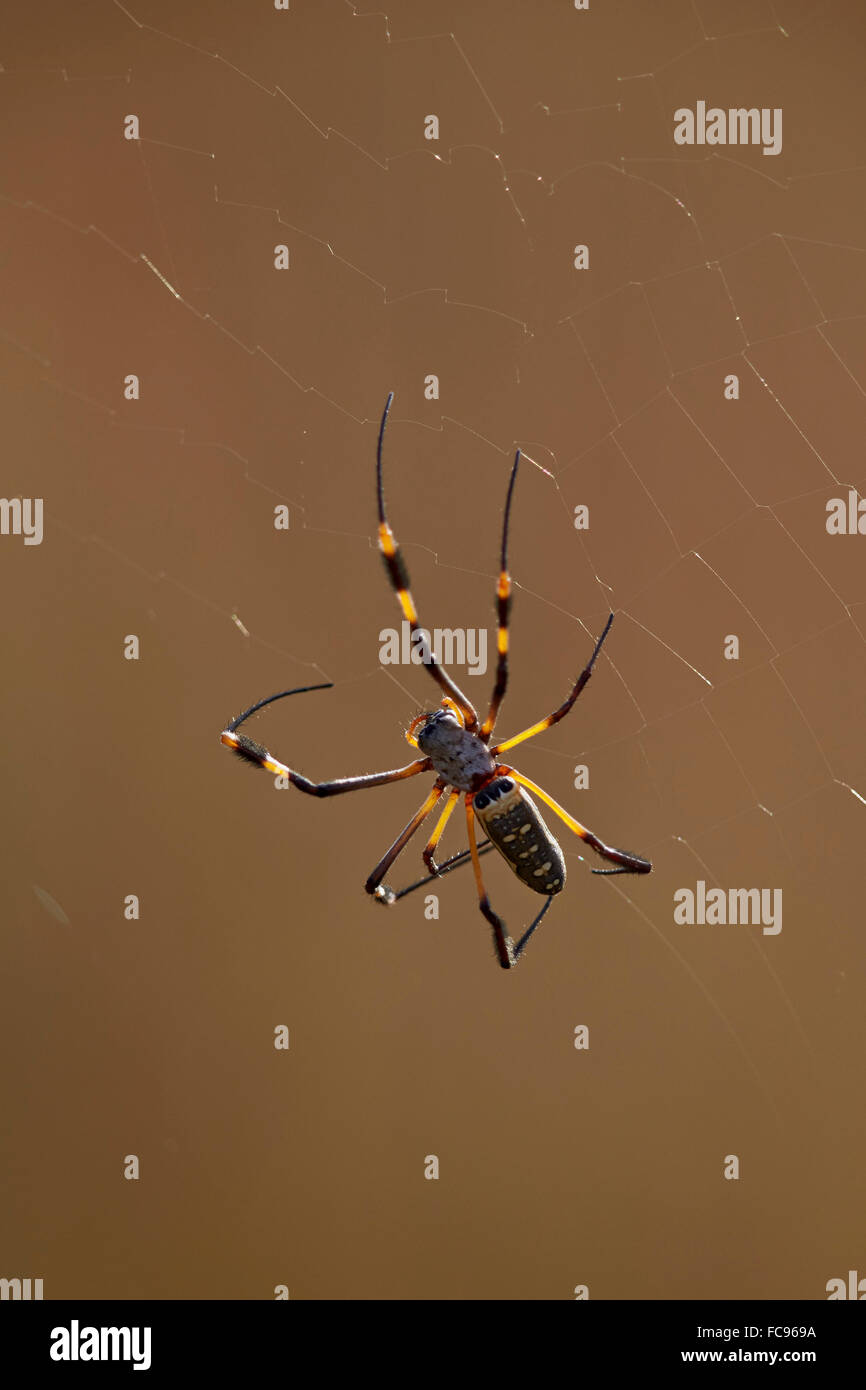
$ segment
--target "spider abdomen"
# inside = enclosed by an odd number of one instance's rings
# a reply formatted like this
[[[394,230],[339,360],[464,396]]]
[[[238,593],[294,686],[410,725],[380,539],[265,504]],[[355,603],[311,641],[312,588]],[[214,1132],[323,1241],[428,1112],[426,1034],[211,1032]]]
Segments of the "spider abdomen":
[[[562,851],[530,797],[511,777],[499,776],[484,787],[473,797],[473,808],[491,842],[501,853],[520,880],[534,891],[547,896],[563,890],[566,878],[566,867]]]

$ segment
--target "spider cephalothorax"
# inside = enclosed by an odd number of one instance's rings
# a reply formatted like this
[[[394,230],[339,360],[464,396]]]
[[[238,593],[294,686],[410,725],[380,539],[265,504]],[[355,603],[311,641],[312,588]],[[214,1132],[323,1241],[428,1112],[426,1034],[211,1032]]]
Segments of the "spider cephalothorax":
[[[477,790],[494,771],[495,762],[484,741],[478,735],[468,731],[449,707],[420,716],[424,721],[417,734],[417,746],[429,759],[432,767],[447,784],[461,791],[468,792]]]
[[[593,873],[649,873],[653,865],[641,856],[610,847],[573,818],[543,790],[513,768],[497,762],[497,755],[531,738],[558,722],[570,711],[590,677],[614,618],[611,613],[589,660],[564,702],[547,717],[500,744],[488,746],[507,687],[511,583],[506,560],[511,503],[521,454],[516,452],[506,497],[496,602],[498,625],[496,678],[487,715],[481,726],[473,705],[429,651],[424,664],[444,694],[441,708],[415,717],[405,737],[424,756],[397,770],[315,783],[277,760],[264,747],[237,730],[255,711],[284,696],[327,686],[306,687],[264,698],[231,721],[221,736],[222,742],[243,758],[281,776],[306,794],[324,797],[398,781],[432,770],[438,775],[428,796],[369,876],[364,888],[380,902],[391,903],[471,859],[482,912],[492,927],[499,964],[507,969],[515,965],[555,896],[565,887],[566,871],[563,853],[527,791],[541,799],[575,834],[616,868]],[[495,847],[525,885],[547,900],[515,946],[489,901],[482,877],[480,857]],[[388,397],[380,426],[377,453],[378,541],[388,575],[413,636],[423,632],[409,585],[409,575],[385,513],[381,447],[393,393]],[[422,854],[429,876],[395,893],[384,884],[385,874],[444,795],[448,798]],[[459,795],[463,794],[470,848],[437,865],[435,851]],[[475,821],[480,820],[488,837],[480,847],[476,844]]]

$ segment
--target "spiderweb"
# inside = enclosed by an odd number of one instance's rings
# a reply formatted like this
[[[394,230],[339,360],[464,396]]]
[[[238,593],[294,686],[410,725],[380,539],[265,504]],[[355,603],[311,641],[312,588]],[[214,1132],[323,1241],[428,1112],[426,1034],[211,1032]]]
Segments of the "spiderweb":
[[[866,793],[863,537],[827,534],[827,501],[863,492],[866,367],[861,16],[840,5],[767,4],[455,5],[391,8],[293,3],[288,11],[138,1],[20,15],[2,79],[14,137],[3,151],[7,497],[45,497],[44,545],[2,537],[11,681],[12,908],[35,927],[13,1016],[50,988],[71,1059],[29,1062],[30,1087],[80,1096],[63,1066],[98,1064],[89,1140],[77,1143],[69,1171],[91,1182],[103,1149],[155,1148],[182,1246],[166,1274],[167,1235],[90,1192],[90,1223],[117,1252],[111,1279],[51,1250],[31,1197],[17,1250],[81,1293],[160,1296],[286,1281],[311,1296],[566,1297],[577,1283],[605,1297],[817,1297],[863,1246],[850,1214],[864,1140],[839,1059],[863,1055],[859,851]],[[425,624],[489,633],[486,674],[454,673],[483,708],[496,661],[493,601],[502,501],[515,446],[525,453],[512,524],[512,677],[498,732],[517,732],[557,706],[585,661],[611,607],[618,615],[596,673],[568,720],[513,755],[521,768],[606,840],[654,859],[651,879],[590,880],[582,845],[561,828],[570,881],[513,979],[498,977],[467,869],[408,901],[389,915],[363,899],[362,881],[424,795],[420,782],[317,805],[220,762],[216,734],[229,714],[278,689],[330,679],[335,690],[278,705],[249,731],[310,777],[346,775],[408,762],[404,728],[439,696],[418,667],[381,663],[382,632],[400,625],[375,552],[373,469],[377,420],[388,389],[397,392],[386,448],[386,492]],[[785,110],[783,151],[673,146],[673,110],[703,100]],[[676,924],[673,893],[706,887],[782,889],[783,926]],[[245,1082],[229,1099],[207,1085],[187,1109],[204,1057],[187,1043],[193,1017]],[[238,1222],[211,1258],[199,1235],[222,1191],[249,1187],[255,1240]],[[492,898],[516,935],[535,908],[492,855],[484,865]],[[261,1032],[289,1021],[292,1081],[260,1076]],[[419,1164],[432,1151],[461,1170],[431,1217]],[[31,1173],[51,1136],[21,1122],[16,1158]],[[109,1041],[133,1078],[109,1121],[104,1110],[120,1081],[104,1058]],[[342,1193],[319,1219],[280,1196],[285,1181],[317,1202]],[[116,1224],[143,1249],[139,1270],[123,1271]],[[116,902],[139,893],[144,917],[124,934]],[[397,885],[417,876],[422,835],[391,874]],[[737,1154],[753,1185],[721,1180],[727,1154]],[[464,1261],[459,1229],[471,1211],[479,1246]],[[548,1242],[544,1268],[525,1269],[534,1240]],[[448,829],[449,852],[465,845],[462,811]],[[502,1201],[523,1215],[507,1233],[497,1222]],[[794,1202],[806,1212],[804,1244],[790,1230]],[[53,1216],[62,1228],[73,1199],[64,1184]],[[140,661],[122,659],[126,634],[139,636]],[[571,1044],[580,1024],[591,1029],[586,1056]]]

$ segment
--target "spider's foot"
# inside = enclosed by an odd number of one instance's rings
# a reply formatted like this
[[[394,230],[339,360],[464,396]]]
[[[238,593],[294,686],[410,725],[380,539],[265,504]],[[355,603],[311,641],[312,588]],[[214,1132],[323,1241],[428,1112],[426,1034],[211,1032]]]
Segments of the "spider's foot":
[[[396,900],[396,895],[392,889],[386,885],[379,885],[375,890],[373,896],[376,901],[388,906],[392,905]]]
[[[500,967],[507,970],[515,968],[519,961],[520,957],[515,953],[514,942],[510,937],[507,937],[504,946],[504,951],[497,951]]]

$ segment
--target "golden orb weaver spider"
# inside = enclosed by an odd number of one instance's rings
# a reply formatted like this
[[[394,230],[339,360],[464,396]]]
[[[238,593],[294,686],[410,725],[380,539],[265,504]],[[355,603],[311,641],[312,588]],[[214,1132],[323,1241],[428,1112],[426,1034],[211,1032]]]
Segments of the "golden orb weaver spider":
[[[567,716],[586,684],[614,620],[612,612],[587,664],[564,702],[545,718],[515,736],[488,747],[508,683],[509,620],[512,587],[506,558],[511,507],[521,452],[516,453],[506,494],[496,604],[498,627],[496,676],[488,712],[482,724],[474,707],[427,647],[410,588],[409,575],[385,512],[382,459],[384,434],[394,392],[388,395],[380,426],[377,449],[378,542],[387,573],[412,634],[424,642],[424,665],[444,693],[439,709],[417,715],[406,732],[406,739],[424,755],[400,769],[315,783],[273,757],[268,750],[237,729],[251,716],[266,705],[289,695],[333,687],[331,682],[282,692],[262,699],[231,721],[221,735],[221,742],[245,760],[283,777],[305,794],[325,797],[399,781],[432,770],[438,774],[430,793],[368,877],[364,889],[378,901],[389,904],[472,859],[481,912],[492,928],[499,965],[508,970],[517,963],[555,896],[564,888],[566,872],[562,851],[526,791],[541,799],[576,835],[617,868],[591,871],[599,874],[649,873],[653,865],[643,857],[610,847],[568,814],[551,796],[512,767],[498,762],[496,756],[538,735]],[[488,899],[479,858],[495,847],[523,883],[548,899],[515,946]],[[386,873],[445,794],[448,799],[422,854],[428,875],[396,893],[382,882]],[[469,848],[437,865],[434,851],[462,792],[465,803]],[[475,831],[475,821],[480,819],[487,838],[478,846]]]

